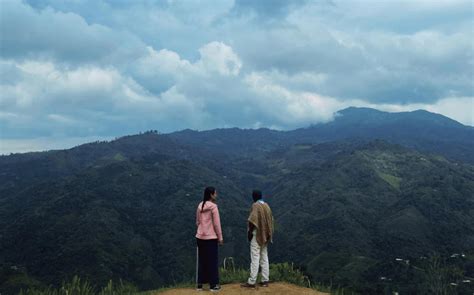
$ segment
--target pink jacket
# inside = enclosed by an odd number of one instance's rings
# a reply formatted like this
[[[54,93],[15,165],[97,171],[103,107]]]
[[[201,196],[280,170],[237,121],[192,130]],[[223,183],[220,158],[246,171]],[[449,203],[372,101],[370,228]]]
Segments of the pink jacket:
[[[196,238],[204,240],[214,239],[223,240],[219,213],[217,205],[211,201],[207,201],[204,206],[203,210],[201,210],[202,206],[202,201],[198,206],[196,213],[196,221],[197,229]]]

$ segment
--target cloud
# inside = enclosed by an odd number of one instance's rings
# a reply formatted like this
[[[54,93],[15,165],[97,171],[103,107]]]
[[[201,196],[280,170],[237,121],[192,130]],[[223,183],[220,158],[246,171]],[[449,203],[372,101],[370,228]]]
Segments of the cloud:
[[[238,56],[234,53],[232,48],[221,42],[214,41],[206,45],[199,49],[201,57],[198,66],[203,67],[207,71],[211,72],[215,72],[221,75],[238,75],[242,64]]]
[[[4,1],[0,10],[1,17],[0,36],[0,51],[2,58],[25,59],[54,59],[58,61],[64,61],[78,63],[94,63],[105,62],[114,63],[125,57],[129,59],[134,58],[143,45],[138,38],[133,35],[98,24],[88,24],[84,18],[77,14],[57,11],[50,7],[40,10],[35,10],[31,7],[18,1]]]
[[[458,96],[473,96],[472,69],[474,48],[471,39],[471,28],[462,26],[455,32],[444,32],[433,30],[425,30],[410,34],[374,30],[356,31],[347,28],[343,30],[336,27],[329,27],[318,19],[314,20],[306,15],[296,14],[292,17],[297,27],[280,27],[259,29],[243,37],[243,41],[236,44],[236,52],[240,53],[243,61],[259,71],[275,70],[293,75],[303,72],[326,76],[326,82],[318,86],[318,90],[321,94],[347,100],[360,98],[374,102],[392,102],[409,103],[420,102],[429,103],[454,94]]]
[[[98,141],[104,141],[113,139],[112,137],[94,136],[87,137],[68,137],[64,138],[60,137],[56,138],[52,137],[43,137],[31,139],[3,139],[0,143],[0,155],[7,155],[11,153],[20,153],[41,151],[48,150],[54,150],[70,148],[86,143]]]
[[[36,138],[87,138],[91,136],[112,137],[152,129],[167,132],[186,128],[203,129],[234,126],[247,128],[264,127],[289,129],[331,120],[335,111],[350,106],[369,106],[389,111],[423,109],[446,115],[472,126],[473,70],[472,18],[469,1],[303,1],[160,1],[75,1],[69,2],[50,0],[20,2],[11,0],[2,2],[0,34],[0,127],[2,139],[27,141]]]
[[[232,8],[232,12],[238,15],[245,15],[250,13],[254,13],[256,18],[265,19],[265,20],[279,18],[286,16],[293,9],[296,7],[301,6],[308,2],[307,0],[301,0],[291,1],[283,0],[263,1],[241,0],[236,0]]]
[[[151,92],[155,94],[158,94],[165,91],[173,86],[180,78],[182,74],[192,70],[192,67],[190,62],[186,60],[182,60],[179,55],[175,52],[165,49],[158,51],[155,50],[151,47],[147,47],[147,54],[142,56],[129,66],[128,70],[137,82],[144,86]]]
[[[438,0],[434,1],[428,0],[417,0],[413,1],[407,0],[388,1],[358,0],[347,1],[341,0],[333,0],[334,6],[326,11],[325,17],[330,18],[336,18],[341,27],[346,27],[350,25],[363,31],[374,30],[395,32],[405,34],[410,34],[430,28],[435,28],[442,31],[456,31],[460,23],[472,21],[472,2],[468,0]]]
[[[431,112],[440,114],[452,118],[465,125],[474,126],[474,97],[446,97],[432,104],[409,104],[405,105],[389,104],[383,104],[375,105],[365,104],[362,106],[368,106],[375,107],[381,110],[392,112],[398,112],[411,111],[423,109]]]
[[[0,105],[5,112],[0,119],[3,137],[29,137],[38,134],[45,136],[85,136],[89,134],[111,135],[126,132],[136,132],[146,129],[158,128],[162,131],[170,131],[179,128],[193,127],[198,128],[206,116],[205,106],[212,103],[212,98],[208,101],[196,91],[199,85],[214,87],[213,82],[220,75],[223,82],[229,83],[239,73],[241,62],[229,46],[218,42],[212,42],[200,48],[201,58],[194,63],[180,58],[177,53],[166,50],[156,51],[149,47],[147,54],[142,56],[130,72],[111,67],[103,67],[87,65],[71,68],[55,62],[29,60],[18,62],[3,59],[0,64],[3,73],[9,77],[11,72],[16,78],[0,85]],[[153,83],[165,81],[157,91],[153,91]],[[208,88],[201,90],[207,94],[214,91]],[[69,128],[74,123],[76,128]],[[16,131],[21,128],[22,134]]]
[[[273,81],[271,77],[267,75],[259,73],[253,73],[246,76],[244,80],[252,92],[253,96],[258,98],[258,107],[261,112],[265,113],[276,125],[277,129],[285,129],[289,127],[298,127],[310,124],[315,122],[328,121],[332,119],[334,111],[341,107],[342,104],[335,99],[330,97],[325,97],[311,92],[293,91]]]

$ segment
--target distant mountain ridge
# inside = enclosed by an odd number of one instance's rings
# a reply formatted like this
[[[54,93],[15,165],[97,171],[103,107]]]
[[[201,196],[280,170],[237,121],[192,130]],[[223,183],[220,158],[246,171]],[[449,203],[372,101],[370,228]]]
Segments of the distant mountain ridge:
[[[239,156],[260,151],[265,152],[277,148],[299,143],[320,143],[347,139],[351,140],[355,139],[364,140],[380,139],[418,149],[422,151],[439,153],[453,160],[474,163],[474,153],[471,152],[471,148],[474,144],[474,127],[465,125],[442,115],[422,110],[407,112],[389,113],[370,108],[349,107],[335,113],[334,120],[329,122],[316,124],[308,127],[285,131],[274,130],[266,128],[255,129],[223,128],[201,131],[187,129],[166,134],[162,134],[158,141],[165,143],[165,138],[172,139],[167,145],[178,144],[182,148],[186,146],[200,149],[206,152],[211,152],[229,156]],[[150,136],[142,138],[138,135],[125,136],[110,142],[117,146],[122,145],[129,140],[149,140]],[[35,153],[14,154],[8,158],[16,160],[35,158],[43,156],[45,152],[33,152]],[[5,154],[0,156],[0,163],[8,162]],[[85,144],[72,149],[73,150],[83,149],[89,145]],[[152,147],[157,145],[152,139]],[[149,135],[155,132],[144,132]],[[61,151],[50,151],[54,153]]]
[[[183,143],[198,146],[213,152],[242,155],[269,150],[298,143],[320,143],[338,140],[353,139],[365,140],[380,139],[418,149],[427,152],[439,153],[453,160],[474,163],[474,154],[471,149],[474,144],[474,127],[463,125],[456,121],[441,115],[421,110],[410,112],[390,113],[368,108],[359,108],[351,107],[337,112],[333,121],[288,131],[278,131],[264,128],[258,129],[242,129],[236,128],[201,131],[184,130],[165,135]]]
[[[352,119],[356,118],[363,119],[374,119],[379,121],[388,119],[395,120],[405,119],[422,120],[429,121],[441,125],[461,126],[468,127],[450,118],[440,114],[434,113],[421,109],[413,111],[405,112],[386,112],[370,108],[354,107],[348,107],[348,108],[341,110],[336,113],[343,117]]]

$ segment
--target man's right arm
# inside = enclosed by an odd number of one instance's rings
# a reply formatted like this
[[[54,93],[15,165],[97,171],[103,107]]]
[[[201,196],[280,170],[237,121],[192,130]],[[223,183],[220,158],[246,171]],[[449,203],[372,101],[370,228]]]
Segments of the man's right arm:
[[[248,224],[248,241],[250,242],[252,240],[253,236],[253,232],[255,228],[255,227],[250,221]]]

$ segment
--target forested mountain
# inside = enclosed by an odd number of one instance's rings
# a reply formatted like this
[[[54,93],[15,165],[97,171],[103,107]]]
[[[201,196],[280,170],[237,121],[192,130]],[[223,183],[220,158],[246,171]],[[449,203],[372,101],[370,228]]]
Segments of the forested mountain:
[[[418,149],[422,151],[437,153],[456,161],[474,163],[474,154],[471,149],[474,144],[474,127],[466,126],[444,116],[421,110],[411,112],[389,113],[367,108],[360,108],[350,107],[336,113],[335,119],[329,122],[289,131],[277,131],[263,128],[255,130],[234,128],[230,129],[219,129],[201,132],[187,130],[169,134],[169,136],[181,142],[201,147],[213,152],[252,156],[259,151],[268,151],[278,147],[288,146],[299,143],[320,143],[341,140],[362,140],[383,139],[391,143],[398,144]]]
[[[365,146],[349,152],[343,152],[334,158],[319,165],[313,162],[308,162],[280,177],[276,182],[272,199],[280,226],[275,239],[274,253],[280,259],[287,259],[308,267],[308,272],[321,281],[342,281],[349,285],[363,287],[364,293],[381,293],[380,289],[372,288],[382,276],[393,277],[397,271],[383,269],[382,265],[392,262],[401,257],[412,261],[437,253],[444,253],[447,257],[453,253],[472,253],[474,246],[474,170],[472,166],[453,164],[442,158],[425,155],[381,142],[372,142]],[[422,290],[398,288],[404,292],[422,294]]]
[[[392,114],[366,109],[351,108],[341,111],[333,122],[291,131],[223,129],[200,132],[188,130],[169,134],[148,132],[111,141],[86,144],[67,150],[0,156],[0,236],[1,290],[8,292],[22,285],[56,284],[77,274],[101,285],[111,278],[122,278],[146,290],[192,278],[194,270],[194,213],[205,185],[217,186],[226,244],[221,248],[221,258],[232,256],[239,265],[247,265],[246,219],[251,202],[250,193],[253,188],[261,188],[273,209],[276,220],[276,236],[270,250],[270,259],[275,262],[293,262],[304,269],[314,281],[343,285],[363,294],[380,294],[395,286],[409,293],[423,294],[423,274],[394,263],[397,258],[410,261],[421,267],[420,259],[437,254],[448,258],[454,253],[465,254],[455,265],[462,273],[459,278],[474,276],[474,204],[473,129],[441,116],[422,111]],[[381,276],[391,279],[382,282]]]

